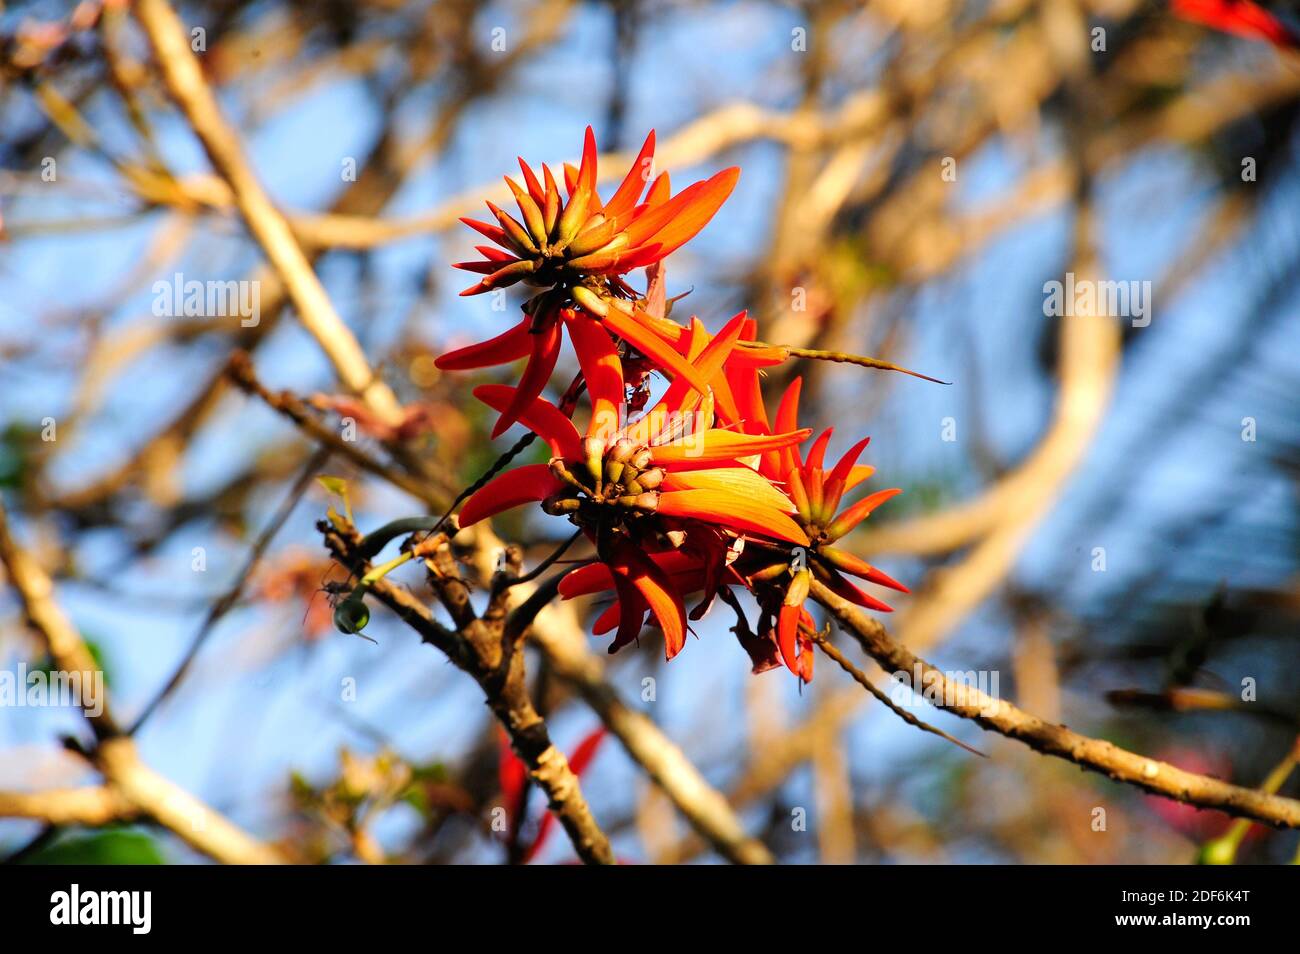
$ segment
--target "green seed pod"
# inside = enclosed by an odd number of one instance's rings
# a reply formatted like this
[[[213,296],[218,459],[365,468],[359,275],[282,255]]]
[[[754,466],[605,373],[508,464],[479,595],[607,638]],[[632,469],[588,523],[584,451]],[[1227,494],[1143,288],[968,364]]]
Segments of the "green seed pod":
[[[359,634],[368,623],[370,614],[363,598],[363,591],[359,588],[336,606],[333,617],[334,624],[339,631],[345,634],[354,635]]]

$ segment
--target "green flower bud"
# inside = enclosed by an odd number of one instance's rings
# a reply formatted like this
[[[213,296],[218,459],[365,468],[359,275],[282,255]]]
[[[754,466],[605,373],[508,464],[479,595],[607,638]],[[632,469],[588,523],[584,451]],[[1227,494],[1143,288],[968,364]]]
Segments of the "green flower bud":
[[[344,634],[353,635],[359,634],[369,622],[369,611],[363,599],[363,593],[362,589],[357,589],[335,607],[333,620],[337,629]]]

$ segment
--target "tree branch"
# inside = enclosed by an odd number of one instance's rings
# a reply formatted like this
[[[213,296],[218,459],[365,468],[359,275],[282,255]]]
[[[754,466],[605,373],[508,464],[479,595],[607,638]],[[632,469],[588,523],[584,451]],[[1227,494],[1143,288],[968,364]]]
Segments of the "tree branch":
[[[102,709],[83,696],[83,711],[99,742],[89,754],[110,787],[136,809],[163,825],[199,851],[221,862],[236,864],[270,864],[284,861],[277,851],[252,837],[189,793],[144,764],[133,742],[122,734],[106,700],[100,700]],[[97,666],[82,637],[53,598],[53,584],[42,568],[18,545],[10,533],[5,508],[0,503],[0,557],[31,625],[41,634],[58,671],[79,674],[83,684],[97,672]]]
[[[1061,725],[1050,724],[1002,700],[992,698],[979,689],[951,679],[892,638],[881,623],[862,614],[858,609],[814,580],[811,594],[840,624],[844,631],[857,639],[864,651],[889,672],[902,672],[911,684],[918,673],[936,695],[941,689],[944,707],[984,728],[1016,740],[1041,753],[1061,758],[1119,781],[1182,802],[1264,822],[1279,827],[1300,827],[1300,801],[1268,794],[1179,769],[1175,766],[1124,750],[1107,741],[1084,736]]]

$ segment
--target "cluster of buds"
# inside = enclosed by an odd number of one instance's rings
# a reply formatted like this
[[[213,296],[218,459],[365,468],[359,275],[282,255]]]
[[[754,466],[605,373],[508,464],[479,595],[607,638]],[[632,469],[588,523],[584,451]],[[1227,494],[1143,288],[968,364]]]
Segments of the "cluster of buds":
[[[599,437],[588,437],[583,442],[584,459],[579,467],[558,457],[552,458],[548,465],[551,473],[566,485],[566,490],[548,497],[543,503],[543,511],[553,515],[578,513],[584,505],[613,505],[652,512],[657,509],[659,497],[657,488],[662,484],[665,474],[663,468],[652,466],[653,456],[649,447],[622,438],[610,446]]]

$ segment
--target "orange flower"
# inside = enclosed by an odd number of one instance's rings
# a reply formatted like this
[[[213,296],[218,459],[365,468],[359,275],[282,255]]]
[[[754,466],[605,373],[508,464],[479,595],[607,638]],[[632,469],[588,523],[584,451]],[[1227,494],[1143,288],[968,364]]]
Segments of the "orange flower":
[[[552,171],[543,163],[544,185],[521,157],[519,161],[525,185],[504,178],[517,203],[522,222],[488,201],[498,226],[466,218],[461,220],[501,247],[477,246],[484,259],[455,265],[481,274],[485,277],[461,293],[472,295],[522,282],[539,287],[581,286],[594,276],[617,276],[659,261],[695,236],[706,225],[733,189],[740,170],[733,166],[672,196],[667,172],[656,177],[641,201],[652,170],[655,136],[651,130],[631,168],[607,203],[601,200],[596,190],[597,152],[593,130],[587,126],[580,168],[565,165],[567,201],[562,201]]]
[[[828,472],[823,461],[833,429],[828,428],[815,441],[804,459],[795,445],[764,453],[757,467],[761,474],[782,487],[795,508],[795,520],[811,541],[803,554],[784,548],[764,556],[754,552],[747,564],[748,578],[767,620],[775,616],[775,637],[785,665],[807,681],[812,677],[812,621],[803,608],[813,578],[840,596],[865,608],[890,613],[891,608],[847,579],[851,576],[906,593],[908,588],[853,554],[832,545],[866,519],[876,508],[902,491],[896,488],[874,492],[840,512],[842,496],[874,473],[874,468],[856,463],[871,439],[860,440]],[[752,432],[762,434],[770,430],[754,370],[739,368],[731,375],[739,412]],[[797,421],[801,379],[795,377],[784,394],[775,419],[776,430],[787,430]]]
[[[824,454],[832,432],[829,428],[814,442],[805,460],[794,443],[758,453],[751,462],[770,487],[780,487],[794,511],[792,517],[809,541],[805,545],[782,539],[747,538],[742,552],[726,554],[726,564],[719,564],[716,553],[651,554],[650,560],[681,594],[704,591],[704,599],[691,617],[699,618],[720,585],[742,585],[753,594],[761,610],[756,633],[741,619],[735,633],[760,672],[782,662],[805,682],[812,679],[815,622],[804,606],[814,578],[845,599],[870,609],[890,613],[891,607],[862,590],[849,576],[907,593],[907,587],[853,554],[832,545],[864,520],[878,506],[899,493],[899,489],[879,490],[839,512],[842,496],[872,475],[874,468],[856,463],[869,440],[856,443],[829,472],[824,465]],[[759,390],[758,365],[747,352],[735,351],[723,365],[723,375],[736,418],[751,436],[769,435],[771,430]],[[616,581],[607,568],[597,565],[576,569],[561,582],[560,593],[566,598],[615,588]],[[776,418],[775,430],[788,433],[811,433],[796,430],[801,379],[796,378],[786,391]],[[621,614],[622,592],[619,600],[596,623],[597,634],[608,629]],[[753,332],[747,322],[740,333]],[[710,382],[719,386],[717,372]]]
[[[619,630],[614,649],[637,637],[648,609],[663,628],[668,659],[685,645],[686,621],[682,592],[652,555],[680,550],[718,571],[730,542],[742,537],[807,547],[808,537],[792,518],[791,500],[754,469],[736,460],[784,449],[809,437],[810,431],[756,435],[714,427],[713,399],[692,388],[684,377],[672,383],[656,406],[634,422],[624,423],[626,388],[621,358],[607,333],[585,317],[568,312],[565,316],[591,397],[592,412],[585,436],[553,404],[535,397],[519,413],[519,420],[548,442],[554,456],[548,464],[519,467],[496,477],[467,500],[458,517],[462,527],[524,503],[541,501],[547,514],[566,515],[591,538],[620,598]],[[692,359],[692,368],[703,381],[713,379],[731,355],[746,318],[739,314]],[[512,405],[518,390],[501,384],[477,387],[475,395],[496,409]]]
[[[523,282],[543,290],[523,305],[524,319],[498,337],[445,354],[435,362],[443,370],[464,370],[493,366],[528,357],[528,364],[513,402],[503,410],[491,436],[496,437],[517,421],[523,408],[542,392],[558,360],[565,314],[577,309],[647,357],[656,366],[702,390],[706,387],[672,345],[682,333],[677,323],[648,314],[621,276],[635,269],[656,263],[698,234],[733,190],[740,171],[733,166],[672,196],[667,172],[656,177],[643,198],[653,160],[653,130],[615,193],[604,203],[596,190],[597,156],[593,132],[588,126],[580,168],[565,167],[567,200],[562,202],[554,176],[544,164],[542,182],[521,158],[524,186],[505,178],[517,202],[522,221],[488,202],[498,225],[461,219],[500,246],[475,246],[484,258],[455,266],[485,275],[461,295],[473,295]]]

